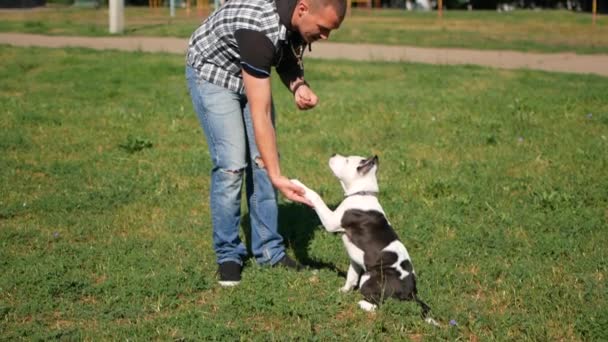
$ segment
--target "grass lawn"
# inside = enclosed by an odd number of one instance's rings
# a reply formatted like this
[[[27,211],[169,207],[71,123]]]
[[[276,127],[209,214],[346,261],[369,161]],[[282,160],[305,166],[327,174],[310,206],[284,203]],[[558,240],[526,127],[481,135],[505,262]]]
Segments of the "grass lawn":
[[[605,16],[600,16],[595,27],[591,26],[591,14],[562,11],[516,11],[508,13],[498,13],[494,11],[446,11],[443,20],[438,19],[436,13],[408,12],[401,10],[356,10],[347,18],[340,29],[332,34],[331,42],[368,43],[433,47],[448,47],[549,52],[570,51],[581,53],[608,53],[608,27]],[[85,9],[52,7],[40,10],[12,11],[0,11],[0,32],[25,32],[58,35],[90,35],[95,36],[108,35],[108,9]],[[142,7],[131,7],[126,9],[126,35],[167,36],[187,38],[208,13],[209,8],[204,9],[201,18],[194,9],[188,17],[185,9],[177,9],[175,18],[170,18],[167,8],[152,10]]]
[[[307,61],[308,79],[322,99],[318,109],[298,113],[287,92],[274,80],[283,173],[303,181],[334,205],[342,200],[341,188],[327,168],[327,158],[333,153],[368,155],[374,153],[380,156],[381,203],[411,254],[419,279],[419,292],[443,327],[437,329],[421,321],[417,305],[390,301],[374,314],[358,310],[359,293],[338,293],[349,261],[338,236],[325,234],[311,209],[280,201],[280,222],[291,256],[319,270],[298,273],[261,267],[248,260],[242,285],[228,290],[216,286],[208,203],[210,159],[186,91],[182,55],[106,52],[75,49],[28,49],[0,46],[0,108],[0,340],[76,339],[95,340],[333,340],[507,340],[608,340],[608,251],[608,153],[608,78],[529,71],[500,71],[476,67],[411,64]],[[243,209],[244,232],[250,225]]]

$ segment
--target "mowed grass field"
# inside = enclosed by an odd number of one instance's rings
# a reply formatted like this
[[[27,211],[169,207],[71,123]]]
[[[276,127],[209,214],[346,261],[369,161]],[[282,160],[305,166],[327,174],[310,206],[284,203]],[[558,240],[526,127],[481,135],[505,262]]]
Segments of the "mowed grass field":
[[[419,279],[419,294],[432,308],[432,316],[443,324],[439,329],[422,322],[416,304],[389,301],[375,313],[365,313],[358,308],[359,293],[339,293],[349,261],[339,237],[325,233],[311,209],[280,200],[280,224],[290,254],[312,269],[298,273],[246,263],[241,286],[228,289],[217,286],[208,203],[210,161],[203,136],[188,97],[184,77],[183,56],[65,49],[17,48],[0,46],[0,257],[0,340],[346,340],[599,341],[608,339],[608,306],[606,280],[608,273],[608,153],[608,78],[529,71],[502,71],[475,67],[408,64],[307,61],[307,78],[322,100],[317,109],[300,113],[276,78],[274,84],[283,172],[317,190],[331,206],[339,204],[343,192],[326,165],[331,153],[380,156],[380,200],[393,226],[407,246]],[[243,238],[248,239],[247,209],[243,208]]]
[[[494,11],[446,11],[440,20],[435,12],[407,12],[403,10],[376,10],[354,9],[351,16],[347,17],[339,30],[332,33],[330,40],[334,42],[365,43],[418,46],[551,52],[608,53],[608,27],[605,16],[599,15],[595,26],[592,25],[591,14],[552,10],[540,11],[519,10],[507,13],[498,13]],[[90,9],[51,7],[41,9],[18,11],[0,11],[0,32],[21,32],[56,35],[70,35],[103,36],[108,35],[108,8]],[[200,13],[193,7],[188,16],[186,9],[176,8],[176,17],[170,18],[168,8],[150,9],[143,7],[127,7],[125,14],[125,35],[152,36],[169,36],[187,38],[208,14],[211,8],[206,6]]]

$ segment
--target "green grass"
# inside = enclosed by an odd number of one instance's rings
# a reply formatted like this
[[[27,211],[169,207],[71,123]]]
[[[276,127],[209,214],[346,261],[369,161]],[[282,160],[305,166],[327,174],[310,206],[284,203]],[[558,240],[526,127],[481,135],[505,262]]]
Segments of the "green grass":
[[[539,12],[522,10],[506,13],[498,13],[494,11],[446,11],[442,20],[438,18],[436,13],[405,12],[397,10],[387,10],[375,12],[359,11],[345,21],[342,28],[331,38],[341,42],[358,43],[362,42],[431,47],[444,47],[459,48],[550,52],[571,51],[579,53],[608,53],[608,40],[605,36],[608,28],[603,17],[599,19],[596,27],[592,27],[590,14],[564,11],[543,11]]]
[[[421,322],[416,305],[390,301],[374,314],[363,313],[356,305],[361,295],[338,293],[349,261],[338,237],[324,232],[311,209],[280,201],[280,222],[290,253],[303,263],[315,265],[320,270],[297,273],[261,267],[248,260],[241,286],[230,290],[217,287],[207,199],[211,161],[187,94],[182,57],[175,55],[0,47],[0,106],[4,115],[0,116],[0,340],[66,340],[287,340],[549,340],[607,340],[608,202],[608,103],[605,96],[608,78],[529,71],[500,71],[476,67],[405,64],[307,61],[308,80],[322,98],[318,109],[299,113],[278,81],[274,81],[283,172],[317,190],[332,206],[340,202],[342,191],[326,165],[331,153],[380,155],[381,203],[409,250],[418,274],[420,296],[431,305],[433,317],[445,324],[440,330]],[[243,210],[244,231],[250,225]],[[459,326],[446,326],[454,318]]]
[[[406,12],[402,10],[377,10],[371,11],[354,9],[352,16],[347,17],[341,28],[331,35],[331,41],[340,42],[462,48],[554,52],[570,51],[580,53],[608,53],[608,27],[604,16],[599,16],[595,28],[592,23],[590,14],[555,10],[539,11],[520,10],[508,13],[498,13],[494,11],[446,11],[441,21],[434,12]],[[99,36],[108,35],[108,9],[85,9],[58,7],[52,7],[42,10],[0,12],[0,32],[23,32],[56,35],[76,35]],[[185,9],[177,9],[175,18],[170,18],[167,8],[152,10],[145,8],[128,7],[125,16],[126,27],[125,35],[149,36],[167,36],[187,38],[208,13],[209,7],[203,9],[201,18],[194,8],[188,17]]]

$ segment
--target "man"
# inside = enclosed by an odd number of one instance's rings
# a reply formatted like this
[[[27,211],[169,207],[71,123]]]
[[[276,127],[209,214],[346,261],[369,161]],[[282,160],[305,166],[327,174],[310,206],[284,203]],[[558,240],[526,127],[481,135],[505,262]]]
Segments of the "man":
[[[241,280],[242,260],[248,252],[239,238],[241,188],[244,174],[251,226],[252,251],[258,264],[278,265],[298,269],[299,265],[286,255],[282,237],[278,233],[278,208],[275,187],[289,200],[311,205],[303,196],[305,190],[291,182],[281,172],[276,141],[270,79],[271,65],[275,67],[282,81],[293,94],[297,107],[303,111],[317,106],[318,98],[304,79],[302,57],[306,46],[317,40],[327,40],[331,31],[338,28],[344,18],[346,7],[345,0],[229,0],[202,23],[190,38],[187,56],[186,75],[192,100],[206,137],[213,164],[211,176],[210,205],[213,229],[213,243],[217,258],[221,286],[237,285]]]

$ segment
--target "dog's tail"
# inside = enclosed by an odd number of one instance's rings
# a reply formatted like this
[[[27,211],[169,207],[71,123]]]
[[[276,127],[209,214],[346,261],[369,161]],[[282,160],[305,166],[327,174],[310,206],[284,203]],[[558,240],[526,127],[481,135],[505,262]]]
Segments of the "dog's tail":
[[[426,322],[437,327],[440,327],[440,324],[432,318],[428,316],[431,309],[425,302],[420,299],[414,294],[413,296],[415,301],[421,308],[421,318]]]
[[[428,313],[432,310],[431,309],[425,302],[420,299],[415,295],[413,295],[415,301],[421,308],[421,316],[424,320],[425,319],[428,317]]]

